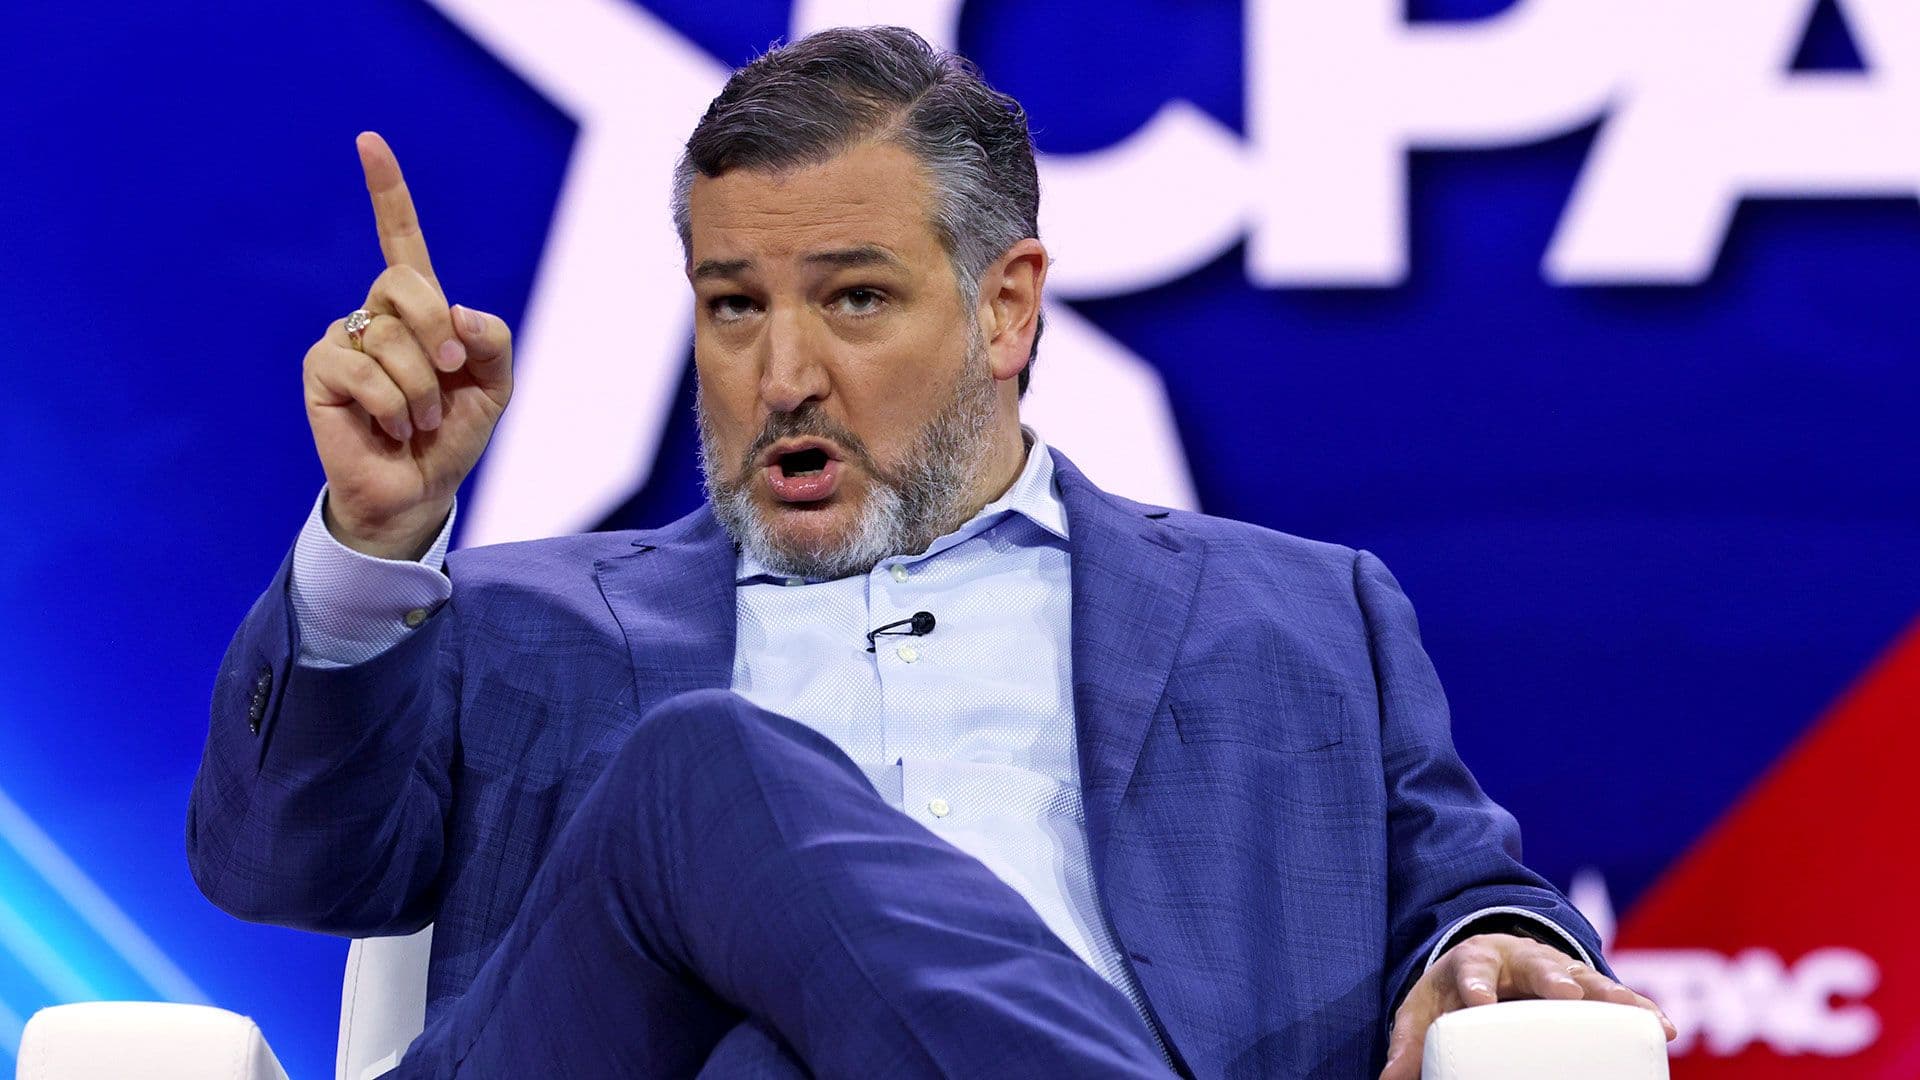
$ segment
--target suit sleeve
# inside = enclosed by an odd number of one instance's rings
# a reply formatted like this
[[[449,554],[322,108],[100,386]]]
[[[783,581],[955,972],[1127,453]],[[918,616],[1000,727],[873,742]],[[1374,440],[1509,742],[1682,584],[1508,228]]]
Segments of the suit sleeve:
[[[409,933],[433,921],[451,799],[449,769],[454,746],[459,677],[456,618],[450,601],[389,649],[351,667],[319,668],[299,664],[300,632],[289,597],[292,554],[247,615],[225,654],[215,682],[207,741],[189,800],[186,843],[190,868],[197,885],[217,906],[240,918],[316,931],[360,936]]]
[[[1388,812],[1389,946],[1384,1015],[1390,1016],[1441,945],[1457,939],[1457,930],[1493,913],[1545,923],[1569,936],[1605,971],[1597,935],[1561,893],[1521,864],[1519,827],[1511,815],[1487,797],[1459,757],[1451,740],[1449,712],[1436,672],[1423,649],[1413,608],[1390,573],[1374,555],[1358,551],[1353,568],[1356,596],[1366,622],[1378,697]]]

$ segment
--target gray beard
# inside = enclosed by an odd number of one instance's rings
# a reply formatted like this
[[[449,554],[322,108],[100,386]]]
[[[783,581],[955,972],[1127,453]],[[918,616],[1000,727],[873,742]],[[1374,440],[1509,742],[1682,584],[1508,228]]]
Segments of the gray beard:
[[[863,442],[812,407],[770,417],[763,431],[729,476],[701,400],[696,406],[705,487],[713,512],[737,545],[760,564],[777,574],[818,579],[834,579],[870,572],[883,558],[923,553],[934,540],[962,524],[970,512],[969,501],[989,457],[996,391],[981,348],[957,378],[947,405],[924,426],[899,469],[885,470],[871,458]],[[813,436],[833,440],[866,470],[872,482],[851,536],[832,548],[783,544],[753,502],[751,484],[765,450],[784,438]]]

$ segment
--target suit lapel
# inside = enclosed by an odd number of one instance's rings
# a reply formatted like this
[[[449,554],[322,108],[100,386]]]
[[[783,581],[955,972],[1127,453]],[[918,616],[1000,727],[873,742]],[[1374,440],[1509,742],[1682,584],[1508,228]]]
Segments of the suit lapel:
[[[1158,519],[1164,512],[1115,498],[1095,487],[1056,451],[1056,474],[1068,517],[1072,568],[1072,657],[1075,713],[1089,843],[1097,873],[1109,855],[1107,840],[1121,800],[1129,784],[1179,646],[1198,581],[1202,556],[1197,544]]]
[[[1090,847],[1097,867],[1105,860],[1110,826],[1129,782],[1176,655],[1198,581],[1202,556],[1194,542],[1149,514],[1164,513],[1111,496],[1096,487],[1055,450],[1056,477],[1068,517],[1071,551],[1073,696]],[[596,562],[595,571],[603,595],[627,640],[641,709],[685,690],[730,686],[735,645],[735,551],[725,531],[705,507],[663,528],[637,534],[631,552]]]
[[[637,534],[628,553],[595,562],[595,573],[603,596],[623,632],[632,659],[638,708],[643,711],[665,698],[694,689],[727,688],[731,683],[735,638],[735,552],[728,535],[704,505],[699,510],[663,528]]]

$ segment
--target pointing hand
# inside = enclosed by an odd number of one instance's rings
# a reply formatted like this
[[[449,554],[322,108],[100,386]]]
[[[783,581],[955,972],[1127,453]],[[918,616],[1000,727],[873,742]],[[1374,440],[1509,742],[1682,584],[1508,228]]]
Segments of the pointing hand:
[[[355,341],[342,317],[307,352],[304,368],[306,411],[328,485],[327,526],[344,545],[384,558],[415,558],[425,550],[446,520],[459,485],[476,464],[512,394],[511,333],[498,317],[449,303],[432,266],[414,205],[393,152],[378,134],[366,132],[356,140],[386,268],[373,282],[362,307],[372,316]]]

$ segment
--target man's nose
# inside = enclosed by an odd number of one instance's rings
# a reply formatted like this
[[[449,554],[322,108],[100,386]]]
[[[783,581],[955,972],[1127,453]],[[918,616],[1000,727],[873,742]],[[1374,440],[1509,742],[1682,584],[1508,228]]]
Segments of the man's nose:
[[[772,311],[765,338],[761,386],[761,397],[770,410],[777,413],[791,412],[810,402],[816,403],[827,398],[830,384],[818,335],[803,310],[788,307]]]

